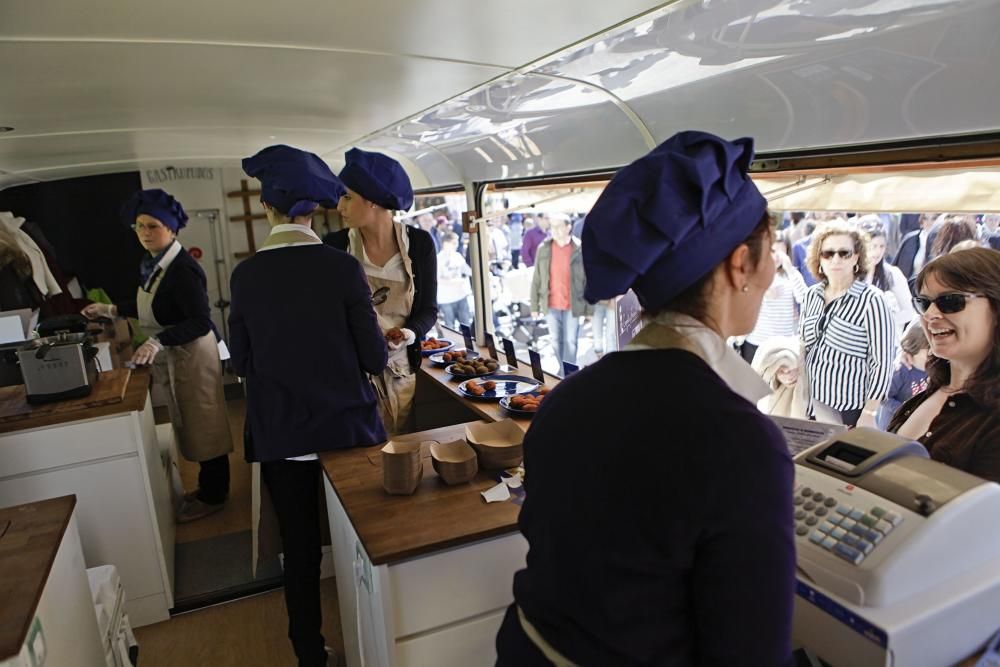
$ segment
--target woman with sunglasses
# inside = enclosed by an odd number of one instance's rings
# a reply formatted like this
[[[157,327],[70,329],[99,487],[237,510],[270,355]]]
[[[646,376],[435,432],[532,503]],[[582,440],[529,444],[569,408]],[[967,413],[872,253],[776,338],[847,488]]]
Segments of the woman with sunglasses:
[[[161,386],[177,436],[178,448],[185,459],[199,463],[198,488],[185,494],[176,519],[178,523],[193,521],[222,510],[229,492],[230,474],[228,455],[233,449],[222,383],[222,371],[216,332],[210,316],[205,274],[197,261],[177,241],[177,233],[186,225],[188,218],[180,203],[162,189],[150,189],[135,193],[121,208],[122,221],[134,228],[138,241],[146,251],[139,268],[139,286],[135,297],[117,304],[89,304],[81,313],[88,318],[119,316],[137,318],[147,339],[136,351],[132,359],[135,365],[152,365],[153,384]]]
[[[927,364],[929,379],[928,388],[902,405],[889,425],[888,430],[919,441],[928,449],[931,458],[989,480],[1000,482],[1000,252],[983,247],[942,256],[925,266],[917,278],[917,295],[913,301],[930,344],[931,355]]]
[[[820,281],[807,292],[802,307],[800,334],[804,347],[811,399],[810,414],[815,415],[817,401],[838,412],[845,426],[855,426],[866,404],[884,399],[891,381],[896,338],[893,317],[881,290],[867,283],[868,261],[868,237],[858,226],[837,220],[825,223],[814,232],[807,258],[809,269]]]

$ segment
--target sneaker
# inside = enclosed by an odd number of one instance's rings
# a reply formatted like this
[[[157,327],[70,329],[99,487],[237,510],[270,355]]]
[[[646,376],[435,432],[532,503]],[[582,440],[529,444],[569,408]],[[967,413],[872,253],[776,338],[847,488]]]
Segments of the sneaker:
[[[181,524],[191,522],[205,517],[220,511],[224,508],[225,503],[213,504],[209,504],[195,498],[191,500],[185,499],[178,512],[176,518],[176,523]]]
[[[195,488],[194,490],[186,492],[182,495],[182,500],[186,502],[190,502],[196,500],[199,489]]]

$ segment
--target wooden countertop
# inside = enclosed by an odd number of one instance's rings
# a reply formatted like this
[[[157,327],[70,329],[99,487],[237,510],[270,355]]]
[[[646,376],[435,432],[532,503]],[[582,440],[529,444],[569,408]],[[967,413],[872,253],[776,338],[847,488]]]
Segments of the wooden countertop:
[[[0,434],[13,432],[85,419],[142,410],[144,406],[150,383],[150,369],[144,368],[135,370],[119,369],[100,373],[90,396],[34,406],[27,405],[24,385],[0,388]]]
[[[495,536],[516,532],[520,507],[511,502],[486,503],[479,493],[497,484],[492,472],[480,471],[470,483],[450,487],[441,482],[433,468],[427,447],[422,447],[423,479],[415,493],[409,496],[387,495],[382,486],[381,446],[324,452],[319,458],[326,474],[374,565],[386,564]],[[441,442],[464,438],[465,424],[460,424],[392,438],[404,442],[435,440]]]
[[[468,399],[458,391],[458,385],[468,378],[457,378],[446,372],[443,367],[436,367],[425,357],[419,371],[450,393],[454,398],[462,403],[486,421],[494,422],[509,418],[513,419],[526,432],[532,420],[528,417],[516,416],[508,412],[495,400]],[[519,362],[517,371],[509,373],[523,376],[529,378],[533,378],[530,364]],[[551,389],[555,387],[560,381],[558,377],[545,373],[546,380],[545,385]],[[483,346],[478,349],[479,355],[489,357],[487,349]],[[447,339],[461,341],[461,335],[448,335]],[[506,365],[506,358],[501,352],[498,356],[502,357],[501,362]],[[464,345],[459,344],[455,346],[464,349]],[[491,378],[487,376],[481,380],[487,380]]]
[[[20,652],[34,618],[37,607],[61,542],[76,503],[76,496],[66,496],[23,505],[0,509],[0,663],[15,656]]]

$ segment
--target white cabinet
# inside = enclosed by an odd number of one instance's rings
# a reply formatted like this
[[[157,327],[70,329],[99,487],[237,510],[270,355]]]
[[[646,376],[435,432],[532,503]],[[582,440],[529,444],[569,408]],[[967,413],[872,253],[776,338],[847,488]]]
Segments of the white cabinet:
[[[126,594],[126,610],[135,627],[166,620],[173,605],[174,523],[166,467],[158,450],[151,407],[147,396],[143,410],[0,434],[0,506],[26,503],[74,493],[78,500],[76,511],[84,557],[89,567],[113,563],[118,568]]]
[[[522,535],[517,532],[388,564],[373,566],[329,480],[324,479],[347,663],[349,667],[487,667],[495,664],[494,640],[506,610],[513,600],[511,586],[515,572],[524,567],[528,545]]]

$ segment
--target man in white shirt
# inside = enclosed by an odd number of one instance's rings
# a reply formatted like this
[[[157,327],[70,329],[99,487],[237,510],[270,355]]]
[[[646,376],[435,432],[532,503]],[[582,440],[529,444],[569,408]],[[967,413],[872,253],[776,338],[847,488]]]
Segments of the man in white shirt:
[[[452,233],[446,233],[442,238],[442,248],[437,257],[438,289],[437,295],[439,312],[445,326],[457,329],[460,324],[471,324],[471,316],[467,299],[472,293],[470,281],[471,269],[467,262],[457,251],[458,237]]]

